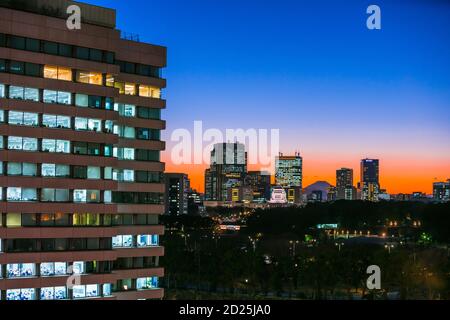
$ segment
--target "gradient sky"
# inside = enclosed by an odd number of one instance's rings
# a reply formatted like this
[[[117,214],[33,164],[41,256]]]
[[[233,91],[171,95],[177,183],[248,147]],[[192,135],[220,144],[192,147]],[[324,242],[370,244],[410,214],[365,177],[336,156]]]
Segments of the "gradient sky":
[[[450,179],[450,0],[379,1],[281,0],[275,1],[253,0],[120,0],[85,0],[89,3],[118,9],[118,29],[139,34],[142,41],[168,46],[168,68],[163,72],[169,83],[164,95],[168,105],[162,116],[167,120],[167,130],[162,136],[168,141],[173,130],[179,128],[193,129],[193,120],[202,120],[204,128],[255,128],[280,128],[281,150],[286,154],[299,150],[304,158],[304,186],[321,179],[335,184],[335,170],[341,166],[355,168],[355,184],[358,180],[360,159],[368,157],[380,158],[381,185],[391,193],[419,191],[432,192],[432,181]],[[171,144],[170,140],[162,159],[167,162],[167,171],[189,172],[194,187],[203,190],[203,165],[175,166],[170,161]],[[380,5],[382,14],[382,30],[369,31],[366,27],[366,7],[371,4]]]

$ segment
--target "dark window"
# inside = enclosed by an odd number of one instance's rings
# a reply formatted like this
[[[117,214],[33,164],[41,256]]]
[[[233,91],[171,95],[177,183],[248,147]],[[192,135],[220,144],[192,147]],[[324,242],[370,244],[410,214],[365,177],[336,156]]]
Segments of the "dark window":
[[[26,40],[26,50],[32,51],[35,52],[39,52],[40,50],[40,41],[36,39],[32,39],[28,38]]]
[[[69,224],[69,215],[64,213],[56,213],[54,217],[55,221],[55,225],[58,226],[68,226]]]
[[[157,109],[142,107],[138,107],[138,116],[139,118],[150,119],[161,119],[161,109]]]
[[[129,214],[124,214],[122,218],[122,224],[125,225],[133,225],[133,215]]]
[[[59,251],[63,251],[67,250],[67,239],[55,239],[55,250]]]
[[[99,239],[97,238],[89,238],[87,241],[87,249],[90,250],[98,250],[99,248]]]
[[[90,49],[90,60],[101,62],[102,60],[102,51],[97,49]]]
[[[10,252],[26,252],[35,251],[36,249],[36,240],[32,239],[9,239],[8,242],[8,246],[7,251]]]
[[[0,72],[5,72],[6,70],[6,61],[4,59],[0,59]]]
[[[136,215],[136,223],[134,224],[139,225],[145,225],[147,224],[146,217],[148,217],[144,214],[140,214]]]
[[[87,143],[83,142],[74,142],[74,154],[79,154],[83,155],[87,154]]]
[[[44,41],[43,44],[43,52],[47,54],[58,55],[58,44],[54,42]]]
[[[22,62],[14,61],[10,61],[9,65],[9,69],[11,73],[16,74],[24,74],[24,63]]]
[[[112,52],[105,52],[105,57],[104,61],[107,63],[112,64],[114,64],[114,53]]]
[[[37,226],[37,223],[36,214],[32,213],[30,214],[22,214],[22,226],[25,227],[32,227]]]
[[[55,239],[42,239],[41,242],[41,250],[45,252],[48,251],[54,251],[55,249]]]
[[[71,45],[61,44],[59,44],[59,55],[67,57],[71,57],[73,56],[72,47]]]
[[[80,47],[76,47],[75,53],[75,57],[79,59],[83,59],[88,60],[89,58],[89,50],[88,48]]]
[[[13,48],[14,49],[24,50],[25,48],[25,38],[16,36],[10,36],[9,41],[9,47]]]
[[[86,239],[76,238],[70,240],[70,250],[82,250],[86,248]]]
[[[125,65],[125,71],[123,72],[128,73],[134,74],[135,72],[135,65],[134,63],[126,62]]]
[[[146,65],[138,65],[138,71],[137,73],[144,76],[150,76],[150,66]]]
[[[126,68],[125,65],[126,67],[126,63],[123,61],[117,61],[115,62],[119,65],[120,69],[121,72],[125,72]]]
[[[73,178],[76,179],[87,179],[87,167],[79,166],[74,166],[73,169]]]
[[[89,143],[88,146],[88,155],[95,155],[99,156],[100,154],[101,147],[100,144],[94,143]]]
[[[6,35],[2,33],[0,33],[0,45],[1,47],[5,47],[6,45]]]
[[[42,76],[41,67],[40,65],[32,63],[26,63],[25,66],[25,74],[29,76],[33,76],[38,77]]]
[[[101,108],[102,106],[102,98],[99,96],[89,96],[88,101],[89,107],[96,108]]]
[[[136,149],[136,160],[141,161],[155,161],[159,162],[160,160],[160,155],[159,151],[150,150],[140,149]]]

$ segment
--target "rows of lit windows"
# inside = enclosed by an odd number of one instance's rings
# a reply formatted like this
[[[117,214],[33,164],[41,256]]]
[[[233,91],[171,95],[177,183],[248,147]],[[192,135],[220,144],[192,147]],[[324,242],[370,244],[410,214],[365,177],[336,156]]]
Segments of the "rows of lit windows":
[[[65,189],[41,188],[42,189],[33,188],[11,187],[5,187],[6,190],[5,195],[5,200],[9,202],[35,202],[39,200],[41,202],[63,202],[86,203],[98,203],[102,200],[100,196],[102,192],[99,190],[89,190],[77,189],[73,190]],[[104,191],[104,203],[111,203],[111,191]],[[0,196],[2,196],[2,188],[0,188]]]
[[[3,110],[0,110],[0,122],[5,122],[11,125],[17,125],[32,126],[36,127],[40,126],[52,128],[60,128],[69,129],[73,126],[76,131],[88,131],[112,133],[125,138],[136,138],[143,140],[160,140],[160,130],[145,128],[138,128],[116,125],[110,120],[103,121],[100,119],[77,117],[73,117],[73,125],[72,122],[72,118],[68,116],[43,114],[41,120],[38,113],[15,111],[9,111],[5,113]]]
[[[161,99],[161,89],[153,86],[133,83],[115,81],[113,76],[109,74],[105,75],[99,72],[78,70],[73,70],[70,68],[58,66],[44,65],[10,60],[0,59],[0,72],[5,72],[15,74],[67,81],[72,81],[74,73],[76,82],[97,85],[104,85],[117,88],[120,94],[131,95],[149,98]]]
[[[161,89],[159,88],[147,85],[138,84],[134,83],[122,82],[115,81],[114,83],[114,87],[119,90],[119,94],[137,96],[149,98],[161,99]]]
[[[100,109],[113,110],[114,106],[114,99],[109,97],[96,96],[78,93],[74,94],[70,92],[50,90],[46,89],[31,88],[11,85],[0,84],[0,98],[8,98],[13,99],[47,103],[52,104],[73,105],[79,107],[86,107]]]
[[[83,261],[75,261],[69,265],[65,262],[53,262],[31,263],[17,263],[7,264],[3,266],[0,265],[0,278],[4,277],[8,279],[27,278],[39,276],[46,277],[65,276],[69,274],[78,274],[101,273],[107,273],[111,272],[111,263],[107,261],[91,261],[87,262]]]
[[[113,248],[137,248],[157,246],[159,245],[159,235],[136,235],[138,236],[130,235],[118,235],[112,238],[112,244]]]
[[[158,225],[159,219],[158,215],[154,214],[111,214],[89,213],[7,213],[0,213],[0,225],[8,228],[29,227],[100,227],[123,226],[132,226],[137,225],[141,226],[150,225]]]
[[[135,290],[149,290],[158,288],[158,284],[159,280],[158,277],[141,277],[143,278],[131,279],[121,279],[116,282],[113,286],[112,291],[115,292]]]
[[[64,300],[69,298],[68,293],[71,290],[73,299],[93,298],[102,296],[106,297],[111,295],[111,284],[105,284],[101,285],[95,284],[90,284],[86,285],[75,285],[70,289],[64,286],[51,287],[35,288],[11,289],[6,290],[6,300]],[[100,285],[102,289],[102,295],[100,292]]]
[[[146,107],[142,107],[129,104],[119,103],[115,103],[114,106],[114,110],[118,112],[120,116],[127,117],[136,117],[144,119],[153,119],[160,120],[161,118],[161,109],[150,108]]]
[[[130,169],[117,169],[110,167],[84,166],[70,165],[47,163],[38,164],[34,163],[8,162],[0,161],[0,175],[15,176],[39,177],[52,178],[68,178],[79,179],[98,180],[102,179],[107,180],[112,180],[122,182],[158,183],[162,182],[162,174],[159,172],[141,171],[137,171]]]
[[[36,127],[41,126],[51,128],[60,128],[69,129],[73,127],[75,130],[82,131],[89,131],[102,132],[102,125],[104,122],[104,132],[112,132],[113,126],[113,122],[110,120],[103,121],[99,119],[76,117],[72,118],[69,116],[57,115],[43,114],[40,120],[40,114],[36,113],[8,110],[5,114],[4,110],[0,110],[0,122],[4,122],[13,125],[33,126]]]
[[[3,149],[5,145],[8,150],[19,151],[32,151],[34,152],[39,151],[53,153],[64,153],[68,154],[70,153],[80,155],[102,156],[107,157],[113,157],[113,145],[96,143],[81,142],[53,139],[42,139],[27,137],[22,137],[12,136],[6,137],[0,136],[0,149]],[[3,142],[5,138],[6,143]]]
[[[75,190],[64,189],[42,188],[4,187],[0,187],[0,200],[4,199],[9,202],[62,202],[85,203],[118,203],[141,204],[163,204],[163,194],[159,193],[145,192],[123,192],[107,190],[104,191],[98,190],[74,189]],[[6,188],[6,192],[2,190]]]

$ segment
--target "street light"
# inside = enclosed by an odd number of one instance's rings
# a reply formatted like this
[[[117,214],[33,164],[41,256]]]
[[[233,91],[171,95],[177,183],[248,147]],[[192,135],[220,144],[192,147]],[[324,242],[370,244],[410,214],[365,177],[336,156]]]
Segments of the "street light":
[[[394,245],[392,244],[385,244],[385,249],[387,249],[389,254],[391,253],[391,249],[395,248],[394,247]]]
[[[344,243],[342,242],[338,242],[334,244],[338,247],[339,253],[341,250],[341,246],[344,246]]]

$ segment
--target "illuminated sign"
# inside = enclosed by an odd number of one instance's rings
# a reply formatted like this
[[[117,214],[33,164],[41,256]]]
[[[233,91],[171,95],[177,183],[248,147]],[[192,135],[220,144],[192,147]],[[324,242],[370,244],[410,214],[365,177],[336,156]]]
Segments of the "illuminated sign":
[[[317,227],[319,229],[336,229],[338,228],[338,224],[318,224]]]

